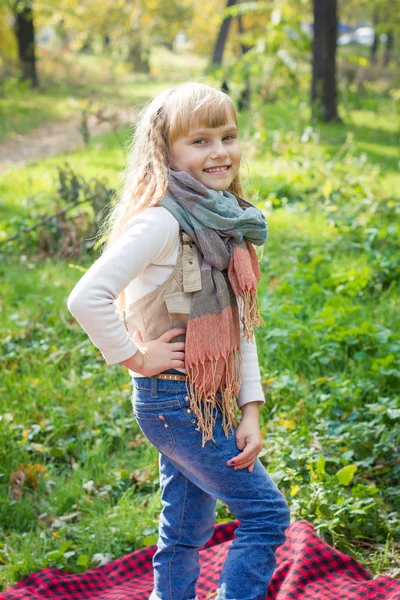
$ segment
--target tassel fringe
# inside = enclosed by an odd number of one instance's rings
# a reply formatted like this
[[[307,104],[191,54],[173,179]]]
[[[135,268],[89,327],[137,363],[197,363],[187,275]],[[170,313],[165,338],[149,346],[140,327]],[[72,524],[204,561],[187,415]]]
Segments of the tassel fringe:
[[[240,349],[235,349],[226,356],[215,359],[207,359],[199,361],[191,365],[186,365],[188,376],[186,386],[191,408],[198,421],[198,430],[202,432],[202,448],[209,439],[215,442],[213,431],[217,416],[218,409],[222,411],[224,433],[227,438],[230,430],[234,434],[234,427],[238,427],[238,421],[236,415],[235,401],[240,391],[242,376],[242,355]],[[240,318],[243,324],[244,334],[248,342],[253,340],[253,328],[266,324],[259,313],[256,290],[245,290],[242,297],[244,302],[239,304],[241,311]],[[222,398],[217,395],[217,391],[221,394]]]
[[[187,368],[189,377],[186,385],[192,411],[198,420],[198,430],[202,432],[202,448],[209,439],[215,442],[213,435],[213,429],[216,422],[218,407],[222,413],[224,434],[228,438],[230,430],[234,435],[234,428],[239,425],[236,415],[235,400],[239,393],[241,385],[242,367],[241,350],[235,350],[226,357],[222,357],[216,361],[204,361],[195,365],[191,368]],[[205,390],[206,372],[207,374],[206,362],[210,363],[213,376],[211,389],[207,394]],[[224,364],[224,375],[218,390],[215,375],[222,360]],[[222,398],[216,395],[217,391],[221,393]]]
[[[253,341],[253,328],[266,325],[259,311],[256,291],[250,290],[245,290],[243,293],[243,305],[242,314],[239,316],[243,325],[244,333],[248,342]]]

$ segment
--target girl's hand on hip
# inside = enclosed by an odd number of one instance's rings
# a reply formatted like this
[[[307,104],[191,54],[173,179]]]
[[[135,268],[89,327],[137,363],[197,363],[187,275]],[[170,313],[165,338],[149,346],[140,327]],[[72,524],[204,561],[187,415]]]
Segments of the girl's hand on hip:
[[[185,368],[185,342],[170,342],[170,340],[186,332],[186,328],[174,328],[166,332],[156,339],[143,342],[142,337],[139,330],[136,330],[133,337],[134,341],[142,355],[143,361],[138,371],[142,375],[148,377],[158,374],[169,369],[174,369]]]
[[[236,430],[236,445],[242,452],[228,461],[226,465],[232,466],[236,469],[248,468],[248,472],[252,472],[254,468],[254,464],[258,455],[262,448],[262,442],[258,414],[257,416],[251,415],[244,415]]]

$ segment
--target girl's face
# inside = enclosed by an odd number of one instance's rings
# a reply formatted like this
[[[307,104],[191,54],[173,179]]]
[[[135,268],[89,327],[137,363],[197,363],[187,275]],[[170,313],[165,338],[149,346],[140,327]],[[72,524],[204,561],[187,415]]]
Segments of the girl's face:
[[[216,128],[210,128],[193,125],[187,135],[176,139],[171,145],[170,151],[173,162],[173,169],[187,172],[206,186],[215,190],[227,189],[238,173],[241,159],[241,152],[236,124],[231,116],[227,124]]]

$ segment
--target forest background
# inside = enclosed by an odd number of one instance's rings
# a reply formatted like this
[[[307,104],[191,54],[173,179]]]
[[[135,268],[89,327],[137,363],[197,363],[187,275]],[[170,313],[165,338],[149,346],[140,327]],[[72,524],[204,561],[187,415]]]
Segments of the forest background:
[[[322,538],[362,562],[372,574],[400,575],[399,510],[400,443],[399,236],[400,142],[399,0],[392,1],[276,0],[257,1],[189,0],[62,0],[0,0],[0,331],[0,586],[8,587],[26,575],[49,565],[77,573],[156,542],[160,508],[157,451],[145,441],[132,415],[130,379],[123,366],[107,368],[102,357],[67,310],[66,300],[76,281],[98,256],[102,245],[95,235],[121,184],[125,157],[136,115],[145,102],[163,88],[187,80],[203,81],[227,89],[239,107],[246,195],[264,211],[270,230],[261,263],[260,307],[266,326],[256,332],[266,404],[259,410],[264,448],[258,456],[288,499],[293,520],[308,519]],[[224,503],[217,502],[217,521],[233,519]]]

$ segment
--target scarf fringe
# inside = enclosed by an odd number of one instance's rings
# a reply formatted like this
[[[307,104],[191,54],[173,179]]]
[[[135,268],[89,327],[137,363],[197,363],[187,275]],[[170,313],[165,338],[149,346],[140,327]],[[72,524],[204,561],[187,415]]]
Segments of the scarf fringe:
[[[248,342],[252,341],[254,333],[252,328],[266,325],[259,311],[257,296],[256,291],[250,290],[245,290],[243,293],[243,305],[240,317],[243,326],[244,334]]]
[[[191,408],[198,421],[198,430],[202,432],[202,448],[209,439],[215,442],[213,435],[213,429],[216,422],[218,407],[222,413],[222,423],[224,432],[227,439],[230,431],[234,434],[234,428],[239,425],[236,415],[235,400],[240,392],[242,371],[242,358],[240,350],[234,350],[226,357],[222,357],[213,361],[203,361],[187,368],[189,377],[186,385]],[[213,376],[210,392],[205,393],[206,372],[205,363],[210,363]],[[224,361],[224,376],[217,390],[218,384],[215,377],[220,361]],[[222,398],[216,395],[216,391],[221,393]]]

